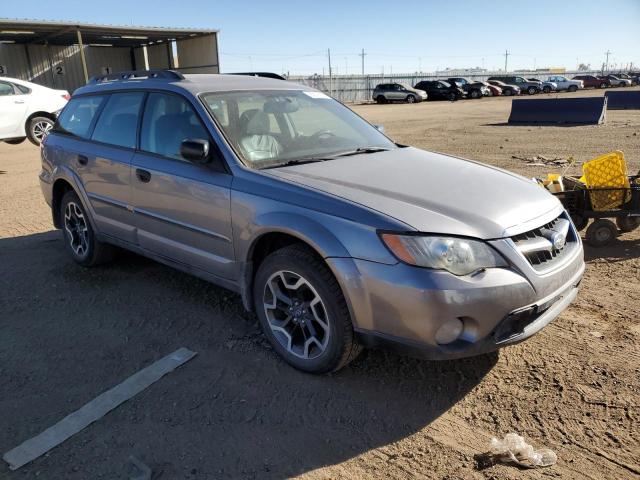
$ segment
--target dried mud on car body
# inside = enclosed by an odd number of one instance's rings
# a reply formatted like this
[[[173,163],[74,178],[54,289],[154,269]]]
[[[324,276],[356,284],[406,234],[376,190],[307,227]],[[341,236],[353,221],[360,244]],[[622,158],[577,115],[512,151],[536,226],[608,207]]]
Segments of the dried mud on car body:
[[[640,478],[631,469],[640,465],[640,323],[640,231],[624,235],[612,246],[597,250],[586,247],[587,269],[578,301],[548,327],[527,342],[484,357],[450,362],[429,362],[377,351],[368,352],[344,370],[332,376],[309,376],[291,369],[270,350],[252,315],[245,313],[237,295],[135,255],[123,253],[112,265],[88,270],[78,267],[65,255],[59,232],[52,232],[50,214],[40,194],[37,177],[39,167],[38,150],[30,145],[0,146],[0,211],[0,339],[0,451],[6,451],[49,426],[132,373],[182,345],[199,352],[198,357],[57,448],[14,473],[0,466],[3,478],[124,478],[130,454],[167,478],[409,478],[520,479],[550,475],[565,478]],[[570,127],[525,127],[495,126],[508,118],[510,99],[494,98],[471,102],[437,102],[414,105],[364,105],[353,108],[373,123],[383,124],[391,137],[400,142],[480,160],[533,177],[547,169],[528,166],[510,156],[573,156],[580,162],[617,148],[626,152],[632,172],[640,168],[640,112],[609,111],[606,125]],[[490,437],[516,431],[534,444],[551,448],[558,454],[558,465],[543,471],[523,471],[503,465],[476,471],[474,455],[487,449]]]

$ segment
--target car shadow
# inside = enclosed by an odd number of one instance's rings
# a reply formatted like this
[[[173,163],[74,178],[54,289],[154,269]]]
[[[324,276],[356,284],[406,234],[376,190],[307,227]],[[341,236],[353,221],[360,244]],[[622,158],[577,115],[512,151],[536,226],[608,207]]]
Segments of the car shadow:
[[[483,124],[480,126],[495,127],[550,127],[548,126],[557,127],[578,127],[593,126],[597,126],[596,124],[586,123],[555,123],[551,122],[539,123],[519,123],[499,122],[494,123],[489,123]]]
[[[608,245],[600,247],[594,247],[584,242],[584,253],[586,262],[600,261],[603,260],[613,263],[632,259],[640,257],[640,239],[617,238]]]
[[[6,478],[20,478],[40,472],[47,478],[123,478],[128,458],[131,454],[151,467],[155,478],[280,478],[294,476],[347,460],[360,454],[397,441],[424,429],[476,387],[495,365],[498,354],[446,362],[431,362],[371,349],[346,368],[332,375],[316,376],[302,373],[285,364],[271,349],[261,333],[254,315],[244,311],[238,295],[134,254],[124,252],[110,265],[88,269],[77,266],[66,255],[58,231],[0,240],[0,303],[3,313],[0,325],[0,368],[2,372],[0,406],[6,427],[0,430],[0,450],[6,451],[35,435],[145,366],[183,346],[198,352],[198,356],[56,448],[16,472],[6,472]]]

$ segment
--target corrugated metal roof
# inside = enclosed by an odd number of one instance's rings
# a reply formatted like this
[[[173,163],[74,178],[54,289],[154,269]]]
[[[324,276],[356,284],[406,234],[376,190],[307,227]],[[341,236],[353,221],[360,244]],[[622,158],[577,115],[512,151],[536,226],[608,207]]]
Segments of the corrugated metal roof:
[[[176,40],[208,35],[216,34],[220,31],[215,29],[181,28],[148,26],[106,25],[68,21],[45,21],[41,20],[0,18],[0,42],[5,43],[62,45],[71,45],[77,43],[77,30],[82,33],[84,43],[109,46],[126,46],[133,47],[161,43],[171,40]]]

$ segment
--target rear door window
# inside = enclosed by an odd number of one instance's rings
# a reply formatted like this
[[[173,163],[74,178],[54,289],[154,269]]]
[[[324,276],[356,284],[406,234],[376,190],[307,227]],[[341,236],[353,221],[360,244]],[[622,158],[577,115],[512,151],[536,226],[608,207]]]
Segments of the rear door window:
[[[141,92],[129,92],[127,93],[115,93],[110,96],[97,122],[91,139],[97,141],[112,145],[135,149],[137,136],[137,128],[140,112],[140,108],[145,94]]]
[[[0,96],[7,96],[14,95],[15,93],[14,89],[12,85],[12,84],[5,82],[0,82]]]
[[[76,97],[71,99],[63,110],[58,118],[54,131],[69,134],[83,138],[89,138],[93,122],[100,108],[106,97],[102,95],[97,96],[90,96]]]

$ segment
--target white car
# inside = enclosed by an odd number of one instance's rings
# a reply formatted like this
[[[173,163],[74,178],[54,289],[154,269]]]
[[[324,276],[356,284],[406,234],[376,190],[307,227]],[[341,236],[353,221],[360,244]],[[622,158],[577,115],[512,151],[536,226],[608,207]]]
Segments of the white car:
[[[576,91],[584,88],[584,84],[582,80],[570,80],[563,76],[556,75],[548,77],[548,82],[552,82],[556,84],[558,91],[565,90],[572,92]]]
[[[19,144],[27,138],[35,145],[39,145],[42,140],[52,127],[55,121],[57,112],[65,106],[70,97],[69,93],[65,90],[56,90],[22,80],[4,77],[0,77],[0,140],[13,144]]]

